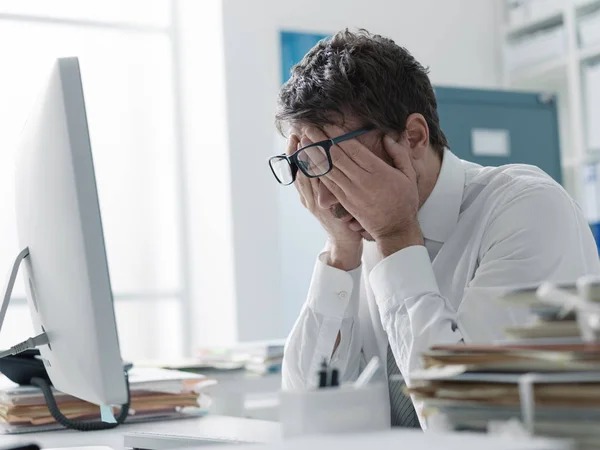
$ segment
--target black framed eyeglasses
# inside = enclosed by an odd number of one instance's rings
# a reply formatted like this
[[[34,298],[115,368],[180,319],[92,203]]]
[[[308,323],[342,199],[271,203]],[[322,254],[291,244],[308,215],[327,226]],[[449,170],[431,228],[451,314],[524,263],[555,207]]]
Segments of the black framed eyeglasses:
[[[291,155],[279,155],[269,158],[269,165],[273,174],[278,182],[283,185],[290,185],[295,181],[298,169],[309,178],[317,178],[325,175],[331,171],[333,167],[330,151],[331,147],[341,142],[355,138],[365,133],[374,129],[373,125],[345,134],[338,137],[314,143],[299,149]]]

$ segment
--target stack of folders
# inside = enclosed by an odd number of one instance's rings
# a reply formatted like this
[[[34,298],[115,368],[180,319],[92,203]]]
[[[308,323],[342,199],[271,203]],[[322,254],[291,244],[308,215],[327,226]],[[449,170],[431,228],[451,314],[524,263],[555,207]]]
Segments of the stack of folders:
[[[134,368],[129,371],[131,402],[127,423],[132,423],[156,420],[177,419],[206,414],[210,405],[210,398],[202,393],[203,389],[217,382],[204,376],[183,372],[160,369],[146,369]],[[0,433],[22,433],[55,430],[63,428],[52,418],[40,389],[32,386],[18,386],[0,374]],[[81,420],[100,420],[99,407],[55,390],[55,397],[62,413],[70,419]],[[113,412],[118,416],[118,408]]]
[[[508,340],[517,343],[573,343],[581,342],[581,332],[577,322],[575,312],[553,304],[542,302],[536,294],[537,288],[521,289],[506,292],[499,300],[510,308],[528,308],[531,319],[526,325],[507,328],[504,331]],[[564,285],[562,289],[576,296],[576,287]]]
[[[579,23],[579,38],[581,48],[591,47],[600,44],[600,11],[597,9],[580,18]]]
[[[284,345],[282,344],[273,344],[266,346],[256,347],[249,352],[249,356],[245,366],[246,370],[252,373],[260,374],[277,373],[281,371],[283,356]]]
[[[424,414],[429,417],[439,414],[443,415],[455,430],[486,431],[498,424],[505,424],[509,421],[519,421],[525,430],[538,435],[576,439],[580,448],[600,448],[600,343],[585,343],[577,336],[576,323],[572,314],[550,305],[543,305],[535,300],[535,293],[522,291],[518,294],[536,317],[528,326],[507,329],[508,340],[488,345],[454,345],[433,347],[422,355],[424,369],[413,373],[409,392],[424,404]],[[517,293],[512,293],[508,303],[517,302]]]
[[[198,359],[197,363],[204,366],[218,369],[229,368],[243,368],[249,372],[259,374],[275,373],[280,372],[283,358],[284,340],[278,340],[276,341],[257,341],[239,344],[229,347],[215,347],[200,349],[197,354]]]
[[[508,23],[509,26],[518,26],[527,21],[535,21],[541,18],[554,14],[564,8],[565,0],[505,0]]]
[[[566,33],[564,25],[558,25],[541,29],[532,33],[516,37],[509,42],[505,49],[505,59],[507,68],[511,72],[533,65],[547,61],[557,60],[565,55],[567,48],[567,44]]]

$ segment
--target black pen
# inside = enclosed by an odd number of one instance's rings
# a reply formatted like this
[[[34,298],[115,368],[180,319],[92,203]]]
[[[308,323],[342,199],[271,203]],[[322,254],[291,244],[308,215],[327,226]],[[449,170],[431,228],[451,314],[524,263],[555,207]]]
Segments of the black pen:
[[[328,381],[327,383],[328,375],[328,367],[327,363],[325,359],[323,359],[323,361],[321,365],[321,369],[318,373],[319,377],[319,383],[318,387],[320,388],[324,388],[328,386]]]
[[[339,387],[339,373],[338,369],[334,368],[332,371],[331,376],[331,381],[330,386],[333,387]]]

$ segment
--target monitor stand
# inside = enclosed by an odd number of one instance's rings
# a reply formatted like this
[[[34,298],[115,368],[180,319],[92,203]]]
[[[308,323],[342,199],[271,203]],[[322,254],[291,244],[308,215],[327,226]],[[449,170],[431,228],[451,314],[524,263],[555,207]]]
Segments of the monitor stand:
[[[127,389],[127,403],[121,406],[121,410],[119,415],[114,422],[110,422],[78,421],[69,419],[61,413],[55,399],[50,385],[46,379],[33,377],[29,383],[41,389],[49,409],[54,419],[64,427],[82,431],[86,431],[110,429],[122,424],[126,419],[128,415],[130,407],[130,393],[127,372],[126,370],[125,374]],[[29,254],[29,248],[27,247],[19,253],[14,262],[6,284],[3,301],[0,310],[0,331],[1,331],[13,290],[16,278],[21,264]],[[18,353],[36,346],[34,343],[39,338],[43,338],[44,344],[48,344],[47,336],[42,326],[43,333],[35,338],[31,338],[20,344],[5,352],[0,352],[0,357]],[[37,310],[35,291],[30,288],[30,297]]]
[[[12,269],[8,277],[4,292],[3,302],[0,308],[0,332],[2,327],[14,287],[15,281],[21,264],[25,258],[29,256],[29,248],[27,247],[17,255],[13,264]]]

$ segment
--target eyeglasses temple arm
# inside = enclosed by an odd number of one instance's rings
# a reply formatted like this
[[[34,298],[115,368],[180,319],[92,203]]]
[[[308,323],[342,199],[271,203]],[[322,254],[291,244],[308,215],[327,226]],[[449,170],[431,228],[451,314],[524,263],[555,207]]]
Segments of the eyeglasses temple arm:
[[[360,129],[343,135],[332,139],[330,140],[333,145],[335,145],[340,142],[354,138],[358,136],[374,129],[374,127],[369,126],[371,127],[365,127]]]

